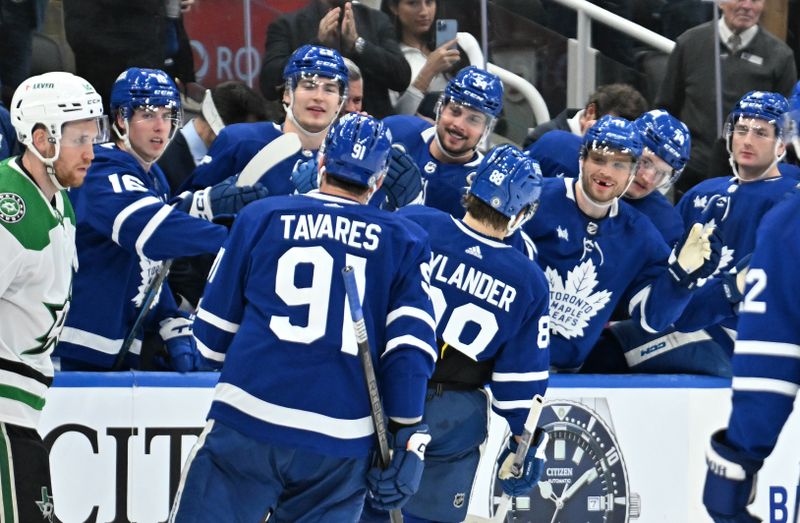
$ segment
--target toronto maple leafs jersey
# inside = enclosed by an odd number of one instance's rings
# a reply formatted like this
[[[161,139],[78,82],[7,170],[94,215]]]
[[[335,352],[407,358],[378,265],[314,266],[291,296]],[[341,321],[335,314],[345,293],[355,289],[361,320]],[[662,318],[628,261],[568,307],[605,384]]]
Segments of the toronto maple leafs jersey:
[[[637,199],[623,198],[623,201],[630,205],[649,218],[661,234],[668,246],[673,247],[676,242],[680,240],[684,233],[684,224],[681,216],[676,209],[667,199],[663,194],[656,190],[644,197]]]
[[[374,439],[368,395],[344,288],[342,269],[347,265],[353,266],[362,301],[370,346],[386,415],[411,421],[421,419],[427,383],[436,360],[435,325],[429,292],[430,250],[425,233],[413,223],[380,209],[313,191],[306,195],[270,197],[248,205],[239,215],[210,275],[193,327],[199,350],[208,360],[223,365],[209,416],[257,440],[337,456],[364,456],[371,450]]]
[[[756,245],[748,274],[748,284],[741,307],[733,363],[733,405],[726,436],[728,443],[755,463],[757,469],[774,448],[778,436],[792,409],[800,382],[800,308],[796,299],[800,294],[800,280],[797,269],[797,261],[800,257],[800,194],[796,193],[764,216],[756,236]]]
[[[257,122],[228,125],[222,130],[211,145],[206,156],[184,183],[180,189],[193,191],[211,186],[241,172],[253,157],[265,146],[283,134],[281,127],[273,122]],[[315,155],[317,151],[301,150],[271,168],[268,175],[259,180],[267,189],[270,195],[284,195],[294,193],[295,187],[291,180],[291,174],[296,163],[307,161]]]
[[[572,178],[577,178],[579,174],[580,151],[582,138],[568,131],[554,129],[544,134],[524,151],[540,164],[543,176],[547,177]]]
[[[164,260],[176,257],[218,252],[227,235],[225,227],[195,218],[166,204],[170,188],[160,168],[155,164],[146,173],[134,157],[113,144],[95,146],[95,157],[82,186],[68,193],[78,215],[76,239],[80,268],[74,279],[72,308],[55,355],[102,368],[110,368],[143,303],[145,292],[160,270]],[[176,305],[166,284],[154,302],[154,321],[175,315]],[[137,339],[131,347],[131,354],[138,356],[142,343]]]
[[[649,332],[657,332],[667,327],[680,315],[691,296],[691,292],[677,285],[666,269],[670,250],[650,220],[624,202],[619,202],[609,208],[609,213],[603,220],[590,218],[579,210],[574,194],[576,179],[544,179],[539,211],[524,227],[538,249],[537,261],[544,271],[550,287],[551,361],[555,367],[566,370],[579,368],[595,343],[617,304],[625,305],[633,319]]]
[[[419,117],[404,115],[388,116],[383,121],[391,131],[394,143],[401,143],[420,169],[423,183],[423,194],[422,201],[425,205],[441,210],[458,218],[464,217],[465,212],[461,202],[483,157],[478,151],[468,163],[452,163],[440,162],[430,154],[430,146],[437,128]]]
[[[77,261],[75,246],[75,214],[65,191],[58,192],[50,202],[21,166],[20,157],[13,157],[0,163],[0,286],[0,421],[36,429],[45,400],[45,394],[53,379],[53,367],[50,356],[62,328],[64,317],[70,307],[70,288]]]
[[[548,314],[549,294],[547,282],[540,268],[523,254],[509,245],[477,233],[461,221],[441,211],[416,204],[399,209],[399,214],[419,224],[436,241],[432,242],[431,293],[437,318],[437,337],[442,357],[446,357],[446,350],[457,350],[476,363],[492,362],[491,384],[493,410],[507,419],[513,433],[521,435],[530,405],[530,400],[536,393],[544,395],[547,387],[550,363]]]

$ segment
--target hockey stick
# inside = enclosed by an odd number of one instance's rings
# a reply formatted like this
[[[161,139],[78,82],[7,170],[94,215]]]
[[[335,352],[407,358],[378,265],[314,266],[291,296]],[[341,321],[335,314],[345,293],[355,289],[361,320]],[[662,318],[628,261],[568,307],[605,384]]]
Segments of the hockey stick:
[[[498,472],[499,479],[507,479],[511,477],[520,477],[523,471],[522,467],[534,435],[543,407],[544,398],[538,394],[532,398],[532,404],[525,422],[523,433],[519,442],[511,465],[507,471],[504,467]],[[468,515],[464,523],[499,523],[503,522],[511,506],[511,497],[504,492],[495,510],[494,515],[490,518],[485,518],[478,516]]]
[[[369,345],[366,327],[354,272],[352,266],[346,266],[342,271],[345,289],[349,304],[352,319],[356,335],[359,356],[361,361],[368,390],[371,410],[371,414],[378,442],[381,461],[384,467],[388,467],[391,459],[389,451],[385,419]],[[389,512],[392,523],[402,523],[403,519],[401,511],[397,509]]]
[[[262,176],[276,165],[298,152],[301,148],[301,141],[296,133],[286,132],[263,147],[245,166],[240,173],[236,183],[236,187],[251,186],[260,180]]]
[[[165,262],[154,279],[147,288],[140,309],[133,325],[124,340],[119,352],[111,369],[113,371],[118,371],[122,366],[125,358],[136,338],[138,332],[142,326],[152,303],[157,295],[170,269],[173,260],[170,259]]]

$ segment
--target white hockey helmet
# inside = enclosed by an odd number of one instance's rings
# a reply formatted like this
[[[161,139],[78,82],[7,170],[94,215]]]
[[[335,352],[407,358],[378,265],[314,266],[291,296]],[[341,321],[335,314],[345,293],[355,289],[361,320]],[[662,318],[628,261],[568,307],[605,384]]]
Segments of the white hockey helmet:
[[[59,156],[63,125],[68,122],[95,119],[98,126],[98,135],[93,142],[100,143],[108,139],[107,121],[103,113],[103,104],[100,96],[89,82],[75,75],[65,72],[50,72],[26,79],[14,92],[10,109],[10,116],[19,141],[27,147],[51,169],[53,163]],[[37,125],[44,125],[55,146],[55,155],[51,158],[45,158],[32,146],[33,132]]]

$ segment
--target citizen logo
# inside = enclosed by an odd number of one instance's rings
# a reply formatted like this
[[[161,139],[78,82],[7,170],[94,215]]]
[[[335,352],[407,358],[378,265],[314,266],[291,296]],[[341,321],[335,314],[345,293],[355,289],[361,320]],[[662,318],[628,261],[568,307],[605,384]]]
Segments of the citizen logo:
[[[573,468],[546,468],[546,475],[549,477],[573,477]]]

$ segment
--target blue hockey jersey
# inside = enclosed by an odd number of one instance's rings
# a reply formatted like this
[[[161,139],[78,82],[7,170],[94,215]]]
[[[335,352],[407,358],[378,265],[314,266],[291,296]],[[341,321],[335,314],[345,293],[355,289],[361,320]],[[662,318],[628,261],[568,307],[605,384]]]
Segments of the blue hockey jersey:
[[[474,158],[466,164],[441,162],[431,155],[430,146],[435,134],[435,127],[425,120],[414,116],[397,115],[385,118],[383,121],[391,131],[394,143],[401,143],[405,148],[407,153],[414,159],[422,174],[423,186],[423,203],[427,206],[437,208],[458,218],[464,217],[465,211],[460,203],[483,156],[476,152]]]
[[[480,234],[453,217],[436,209],[416,205],[402,208],[397,213],[421,225],[432,238],[441,239],[432,244],[431,294],[438,321],[436,333],[440,346],[448,345],[447,350],[457,350],[477,362],[493,361],[491,385],[493,395],[492,408],[507,419],[513,433],[521,435],[530,405],[530,400],[536,393],[544,395],[547,387],[550,361],[548,313],[549,293],[545,277],[537,265],[511,246]]]
[[[661,234],[667,244],[671,247],[680,240],[684,233],[684,224],[681,216],[673,205],[667,200],[665,196],[656,190],[642,198],[636,199],[624,198],[623,201],[630,205],[650,219]]]
[[[800,255],[800,194],[796,193],[786,201],[779,204],[765,215],[756,235],[756,244],[748,275],[748,284],[741,307],[733,363],[733,406],[726,435],[727,443],[753,461],[756,470],[774,448],[779,434],[792,410],[800,382],[800,309],[796,300],[800,293],[800,282],[796,265]]]
[[[341,275],[344,265],[353,266],[363,303],[366,326],[387,416],[412,420],[421,420],[426,388],[436,360],[435,325],[429,292],[430,250],[425,232],[409,221],[373,207],[313,191],[305,195],[272,197],[251,204],[240,213],[211,273],[193,328],[199,351],[210,361],[224,365],[209,416],[254,439],[334,456],[365,456],[374,442],[369,400]]]
[[[154,164],[149,173],[145,172],[133,156],[110,143],[95,147],[95,157],[82,186],[71,190],[69,195],[77,215],[76,242],[80,267],[74,279],[72,306],[66,320],[64,331],[53,355],[80,361],[102,368],[111,367],[143,301],[146,290],[161,268],[163,260],[176,257],[218,252],[227,235],[225,227],[192,217],[167,205],[169,186],[160,168]],[[175,315],[176,306],[171,293],[165,284],[151,314],[154,321]],[[131,346],[131,354],[138,355],[142,343],[138,340]]]
[[[540,208],[535,217],[523,226],[539,250],[537,260],[550,284],[551,362],[559,369],[575,369],[581,366],[618,303],[626,305],[631,316],[648,332],[657,332],[667,327],[680,315],[691,296],[691,292],[677,285],[666,269],[670,250],[650,220],[624,202],[619,202],[611,207],[607,216],[599,220],[588,217],[579,210],[574,194],[576,179],[544,179]]]
[[[561,130],[551,130],[544,134],[524,151],[539,163],[544,177],[558,177],[577,178],[579,174],[579,161],[582,138],[570,132]]]
[[[272,122],[256,122],[254,123],[243,123],[226,126],[215,139],[203,161],[197,166],[178,192],[185,190],[193,191],[214,185],[233,175],[240,173],[253,157],[265,146],[283,133],[280,126]],[[268,190],[270,195],[284,195],[294,193],[295,187],[291,180],[291,174],[296,162],[309,160],[315,155],[316,151],[301,150],[270,169],[268,176],[264,176],[259,180]]]

